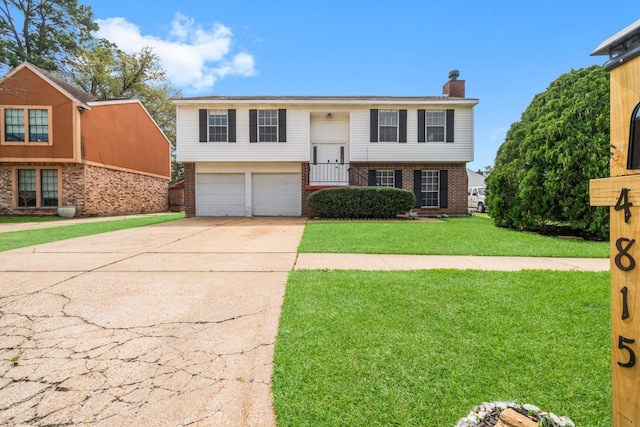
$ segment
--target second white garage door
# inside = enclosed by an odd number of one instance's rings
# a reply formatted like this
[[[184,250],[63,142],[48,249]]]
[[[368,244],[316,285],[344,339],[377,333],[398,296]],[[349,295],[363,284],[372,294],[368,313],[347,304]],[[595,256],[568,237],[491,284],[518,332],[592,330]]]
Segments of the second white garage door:
[[[252,176],[252,195],[253,215],[258,216],[301,216],[301,179],[300,174],[290,174],[254,173]]]
[[[245,174],[224,174],[202,173],[197,175],[196,210],[196,216],[245,216]]]

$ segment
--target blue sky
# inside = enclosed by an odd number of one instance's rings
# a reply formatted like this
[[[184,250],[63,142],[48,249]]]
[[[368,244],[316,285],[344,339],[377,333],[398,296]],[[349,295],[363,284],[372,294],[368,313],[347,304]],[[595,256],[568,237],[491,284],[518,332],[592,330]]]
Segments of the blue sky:
[[[174,86],[182,89],[184,96],[217,95],[380,95],[399,96],[440,95],[450,70],[460,69],[460,79],[466,80],[466,96],[481,101],[475,108],[475,159],[468,167],[476,169],[491,165],[510,125],[518,120],[535,95],[545,90],[552,81],[570,70],[605,63],[606,57],[591,57],[590,53],[604,40],[640,18],[640,2],[636,0],[560,0],[412,1],[277,1],[185,0],[181,1],[79,0],[83,4],[90,5],[101,28],[100,35],[113,41],[126,51],[135,51],[146,45],[152,46],[160,56]]]

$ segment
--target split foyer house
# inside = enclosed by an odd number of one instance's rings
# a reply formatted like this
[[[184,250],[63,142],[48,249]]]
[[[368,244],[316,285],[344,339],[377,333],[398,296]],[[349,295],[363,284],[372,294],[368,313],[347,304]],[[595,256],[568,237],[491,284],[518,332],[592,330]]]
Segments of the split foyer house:
[[[467,180],[466,163],[473,160],[473,109],[479,100],[465,97],[465,81],[458,79],[458,71],[452,71],[441,96],[390,97],[386,96],[264,96],[260,97],[218,96],[183,98],[175,100],[177,119],[177,159],[185,166],[185,211],[189,216],[300,216],[308,213],[306,203],[307,196],[319,188],[352,185],[380,185],[408,189],[417,196],[414,211],[422,215],[467,214]]]
[[[168,211],[168,184],[171,172],[171,144],[138,100],[99,100],[67,82],[28,63],[23,63],[8,73],[0,82],[0,214],[55,214],[58,206],[75,206],[77,215],[118,214]]]

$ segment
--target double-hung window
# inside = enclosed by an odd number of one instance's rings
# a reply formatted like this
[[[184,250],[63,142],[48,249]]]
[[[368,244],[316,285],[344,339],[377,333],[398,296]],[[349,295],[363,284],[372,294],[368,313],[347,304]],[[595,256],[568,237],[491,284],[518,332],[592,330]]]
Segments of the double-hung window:
[[[2,108],[2,138],[1,142],[4,144],[19,144],[36,143],[52,144],[51,131],[51,107],[16,107],[12,106]]]
[[[439,207],[439,189],[440,185],[439,178],[439,171],[435,170],[435,171],[426,170],[421,172],[421,207]]]
[[[398,142],[398,110],[379,110],[378,115],[379,137],[379,142]]]
[[[15,174],[16,180],[16,205],[19,207],[58,207],[59,181],[59,169],[44,169],[38,168],[36,169],[17,169]]]
[[[425,110],[426,134],[426,140],[429,142],[445,142],[445,110]]]
[[[278,112],[277,108],[272,110],[258,110],[258,142],[278,142]]]
[[[213,142],[228,142],[228,110],[215,109],[213,110],[208,110],[208,141]]]
[[[394,181],[395,171],[393,170],[376,170],[376,183],[378,186],[382,186],[395,187],[395,179]]]

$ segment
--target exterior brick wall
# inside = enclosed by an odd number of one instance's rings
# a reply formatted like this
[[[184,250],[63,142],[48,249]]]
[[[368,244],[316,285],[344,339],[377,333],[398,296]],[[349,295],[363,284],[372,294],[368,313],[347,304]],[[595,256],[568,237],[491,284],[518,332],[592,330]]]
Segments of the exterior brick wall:
[[[412,210],[422,216],[451,215],[466,215],[468,211],[467,200],[468,202],[468,188],[467,181],[466,164],[462,163],[403,163],[374,162],[370,163],[350,163],[350,185],[368,186],[368,170],[377,169],[402,170],[402,178],[403,188],[413,192],[414,180],[414,170],[448,170],[448,208],[414,208]]]
[[[356,186],[368,186],[368,170],[373,169],[402,170],[402,178],[403,188],[413,192],[414,180],[414,170],[448,170],[448,208],[413,208],[412,211],[417,213],[421,216],[454,215],[466,215],[468,211],[468,181],[465,163],[407,163],[374,162],[370,163],[351,163],[349,170],[349,185]],[[309,187],[308,164],[302,164],[302,214],[311,217],[315,216],[314,212],[310,211],[307,205],[307,198],[315,191],[322,187]]]
[[[184,195],[184,203],[185,213],[187,217],[195,216],[196,212],[196,199],[195,176],[195,163],[184,163],[184,186],[185,190]]]
[[[85,183],[85,195],[83,215],[116,214],[162,212],[168,211],[168,179],[154,177],[93,166],[85,165],[84,179]]]
[[[163,212],[168,211],[168,179],[152,177],[133,173],[74,163],[2,163],[0,167],[0,215],[57,215],[57,207],[27,208],[17,208],[13,206],[12,193],[13,189],[12,176],[12,168],[59,168],[59,206],[76,206],[76,216]]]
[[[3,164],[0,167],[0,214],[5,215],[11,214],[12,202],[12,189],[11,176],[12,174],[10,166]]]

